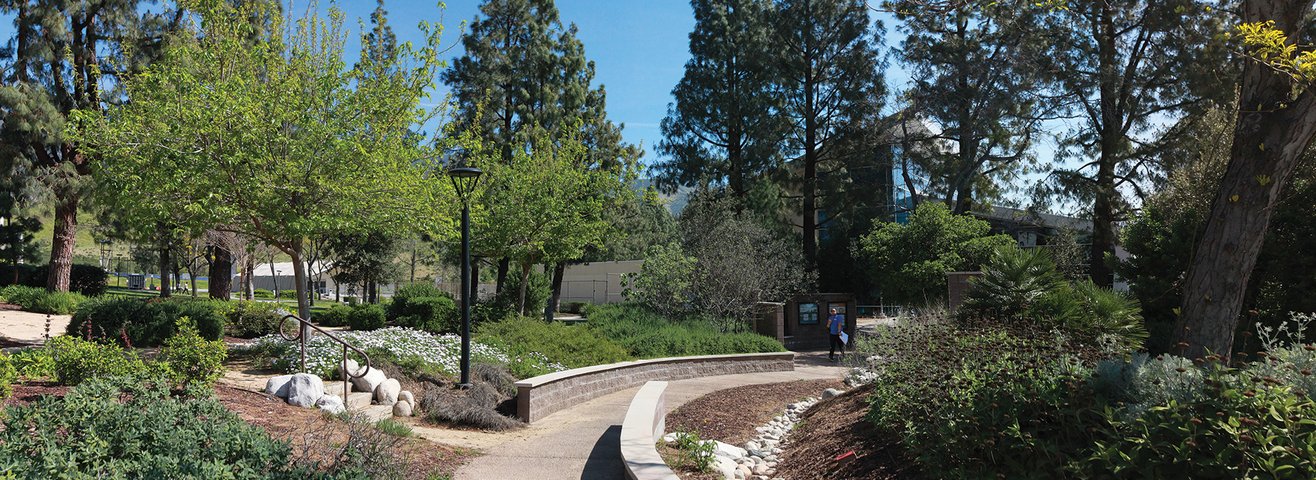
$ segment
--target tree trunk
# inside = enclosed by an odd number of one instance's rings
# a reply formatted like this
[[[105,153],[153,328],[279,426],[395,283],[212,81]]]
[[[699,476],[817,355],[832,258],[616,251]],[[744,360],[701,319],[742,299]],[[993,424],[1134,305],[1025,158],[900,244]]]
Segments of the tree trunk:
[[[245,264],[243,269],[242,282],[242,298],[249,301],[254,299],[254,255],[248,254],[245,260]]]
[[[497,267],[497,275],[495,292],[500,293],[504,290],[506,281],[510,268],[510,258],[504,257],[499,260]]]
[[[55,221],[46,288],[51,291],[64,292],[69,291],[72,261],[77,229],[77,212],[79,197],[73,193],[65,193],[55,210]]]
[[[814,80],[811,76],[813,72],[808,72],[809,77],[804,83],[805,107],[804,156],[802,221],[803,239],[803,248],[806,270],[812,271],[816,269],[817,239],[817,227],[816,182],[818,161],[817,154],[817,118],[815,118]],[[805,65],[813,66],[812,59],[806,59]]]
[[[526,314],[526,297],[527,287],[531,266],[529,262],[522,262],[521,269],[521,280],[518,291],[518,297],[517,306],[519,314],[524,315]]]
[[[272,290],[277,300],[279,292],[278,281],[278,273],[275,269],[274,262],[274,256],[270,254],[269,259],[269,266],[271,274],[272,282]]]
[[[209,298],[223,300],[230,300],[232,285],[232,277],[233,255],[226,247],[217,244],[211,246],[212,252],[212,257],[208,271],[209,285]]]
[[[472,300],[472,304],[478,303],[479,299],[478,295],[479,291],[479,279],[480,257],[472,256],[470,270],[470,284],[468,287],[470,290],[470,297]]]
[[[1101,122],[1100,147],[1092,217],[1093,221],[1090,255],[1090,276],[1096,285],[1107,288],[1113,286],[1113,274],[1105,261],[1107,253],[1113,254],[1115,238],[1113,233],[1115,219],[1114,202],[1119,193],[1115,187],[1115,167],[1122,153],[1123,135],[1121,128],[1123,117],[1118,106],[1121,79],[1117,57],[1117,34],[1114,23],[1113,13],[1109,4],[1100,2],[1093,7],[1099,9],[1097,30],[1099,49],[1099,89]]]
[[[292,258],[295,288],[296,294],[298,316],[306,320],[311,319],[306,287],[307,273],[304,262],[302,260],[303,247],[301,239],[292,242],[292,248],[285,250]],[[301,334],[303,339],[309,340],[310,328],[305,325],[301,325]]]
[[[1174,332],[1174,341],[1185,357],[1198,358],[1213,353],[1228,357],[1231,353],[1244,297],[1278,197],[1289,181],[1302,155],[1316,134],[1316,97],[1309,86],[1296,100],[1290,100],[1292,85],[1288,77],[1254,61],[1247,61],[1244,68],[1239,98],[1240,108],[1228,165],[1185,279],[1183,301]],[[1243,3],[1243,22],[1275,21],[1274,27],[1289,35],[1290,45],[1297,39],[1313,0],[1292,1],[1254,0]]]
[[[561,295],[563,279],[566,265],[566,262],[559,262],[554,266],[551,284],[551,294],[547,305],[545,309],[545,321],[552,321],[554,317],[554,313],[558,310]]]
[[[172,263],[168,230],[162,223],[157,224],[157,238],[158,270],[160,277],[160,284],[159,297],[166,298],[172,296],[172,285],[170,277],[171,271],[173,266]]]

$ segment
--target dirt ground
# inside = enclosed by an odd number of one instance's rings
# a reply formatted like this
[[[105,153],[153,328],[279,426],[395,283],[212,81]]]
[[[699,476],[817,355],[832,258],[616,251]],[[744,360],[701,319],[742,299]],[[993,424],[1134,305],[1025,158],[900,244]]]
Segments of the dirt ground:
[[[801,422],[789,436],[775,476],[795,480],[825,479],[830,480],[852,479],[856,480],[917,479],[921,478],[913,468],[913,464],[900,446],[897,439],[881,432],[865,419],[868,408],[867,399],[872,387],[862,387],[831,399],[818,403],[805,414]]]
[[[47,322],[49,318],[49,335],[53,337],[64,334],[71,319],[71,315],[49,315],[22,311],[16,306],[8,304],[0,304],[0,347],[9,347],[39,344],[44,343],[47,332]]]
[[[665,419],[668,432],[683,431],[695,431],[704,439],[714,439],[733,445],[741,445],[756,436],[756,428],[770,421],[774,417],[785,412],[786,405],[810,397],[818,397],[826,388],[842,388],[840,380],[806,380],[790,382],[751,385],[716,391],[689,402],[669,413]]]

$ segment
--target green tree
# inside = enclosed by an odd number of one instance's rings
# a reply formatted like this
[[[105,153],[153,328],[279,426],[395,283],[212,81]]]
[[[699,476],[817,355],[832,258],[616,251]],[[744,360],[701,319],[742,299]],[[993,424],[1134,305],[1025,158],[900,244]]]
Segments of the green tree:
[[[473,236],[489,251],[510,259],[520,268],[516,308],[525,315],[525,293],[532,266],[536,264],[553,264],[581,258],[588,247],[601,245],[610,230],[610,223],[604,215],[610,202],[616,202],[630,191],[628,173],[588,166],[588,149],[580,139],[576,124],[575,128],[569,126],[554,136],[540,129],[531,136],[528,148],[518,149],[511,162],[488,161],[494,155],[480,155],[479,151],[467,152],[487,161],[478,162],[487,177],[475,201]]]
[[[965,4],[946,9],[927,9],[920,0],[893,1],[886,6],[893,10],[906,37],[897,55],[910,71],[912,82],[906,94],[913,106],[908,113],[927,119],[939,126],[941,131],[917,140],[937,146],[906,150],[929,182],[927,194],[941,197],[956,214],[968,213],[976,201],[995,199],[1029,171],[1033,159],[1030,150],[1050,107],[1041,86],[1041,70],[1035,66],[1043,38],[1036,27],[1041,10],[1028,1],[997,2],[987,6]]]
[[[457,132],[475,132],[487,144],[494,146],[501,162],[507,165],[531,141],[537,128],[556,135],[569,125],[579,130],[570,134],[586,148],[584,164],[614,168],[637,161],[642,151],[621,141],[621,126],[612,124],[606,117],[604,86],[593,88],[594,64],[586,58],[574,24],[563,26],[553,0],[487,0],[480,5],[480,15],[472,21],[462,40],[464,55],[454,61],[452,68],[443,72],[442,79],[452,90],[456,105],[454,116]],[[510,259],[500,258],[497,280],[498,291],[504,288]],[[482,256],[489,252],[480,249],[475,255]]]
[[[657,149],[667,157],[656,165],[658,181],[667,191],[674,191],[677,186],[695,187],[708,182],[724,183],[732,196],[745,201],[753,182],[775,171],[780,165],[780,150],[786,127],[780,96],[776,94],[776,81],[771,54],[776,49],[770,23],[773,7],[769,0],[692,0],[696,26],[689,36],[690,60],[686,62],[684,75],[672,91],[674,99],[661,126],[664,137]]]
[[[989,235],[990,226],[988,222],[966,215],[955,215],[942,203],[924,202],[919,205],[904,224],[894,222],[882,223],[861,239],[860,249],[870,262],[870,269],[881,292],[883,302],[910,305],[921,305],[945,298],[947,294],[946,272],[968,271],[977,269],[990,258],[995,248],[1015,246],[1015,241],[1007,235]]]
[[[396,278],[400,272],[395,260],[399,252],[398,238],[390,233],[378,230],[362,230],[335,233],[327,236],[326,247],[329,259],[336,272],[333,276],[335,282],[341,284],[359,284],[363,286],[363,299],[369,303],[378,303],[378,285]]]
[[[1110,287],[1114,278],[1107,258],[1114,254],[1115,223],[1126,218],[1132,207],[1124,195],[1126,191],[1142,192],[1143,182],[1154,170],[1153,158],[1172,136],[1163,136],[1152,142],[1138,136],[1155,127],[1157,119],[1196,112],[1210,105],[1210,100],[1223,101],[1234,78],[1225,47],[1216,40],[1223,32],[1223,13],[1206,3],[1192,0],[1147,1],[1124,0],[1096,2],[1069,2],[1065,8],[1052,8],[1048,21],[1047,69],[1056,93],[1072,106],[1072,112],[1080,119],[1064,139],[1057,161],[1082,161],[1074,168],[1057,168],[1039,188],[1042,194],[1066,196],[1090,205],[1093,224],[1089,272],[1096,285]]]
[[[866,4],[860,0],[778,0],[774,14],[777,49],[773,66],[778,75],[777,81],[784,108],[781,113],[790,123],[785,147],[789,184],[799,195],[804,258],[809,269],[814,268],[817,258],[820,171],[842,169],[847,156],[872,154],[864,149],[854,147],[868,142],[847,142],[846,136],[870,134],[882,107],[885,90],[878,47],[880,43],[870,20]]]
[[[8,176],[29,182],[53,201],[55,215],[47,288],[53,291],[68,291],[80,203],[91,184],[92,158],[77,142],[65,135],[65,125],[74,110],[100,110],[123,99],[122,91],[114,87],[117,80],[140,69],[158,56],[160,43],[178,25],[182,9],[167,8],[159,10],[141,8],[146,2],[134,0],[50,1],[0,1],[0,13],[14,16],[13,38],[4,46],[4,75],[0,82],[0,165]]]
[[[269,12],[270,6],[210,1],[197,3],[198,15],[187,18],[201,34],[179,39],[168,47],[164,59],[123,83],[133,101],[100,116],[88,111],[78,129],[105,160],[98,165],[100,174],[128,197],[168,199],[169,208],[187,213],[186,223],[235,232],[264,242],[292,258],[300,316],[308,317],[305,239],[364,225],[387,229],[408,225],[438,233],[449,222],[430,216],[434,205],[452,201],[444,183],[425,176],[429,166],[418,159],[431,157],[412,130],[430,115],[420,108],[437,70],[437,26],[422,22],[425,43],[398,45],[393,55],[371,56],[349,70],[343,63],[342,13],[331,9],[326,17],[313,12],[292,24]],[[268,27],[249,20],[254,17],[269,19]]]

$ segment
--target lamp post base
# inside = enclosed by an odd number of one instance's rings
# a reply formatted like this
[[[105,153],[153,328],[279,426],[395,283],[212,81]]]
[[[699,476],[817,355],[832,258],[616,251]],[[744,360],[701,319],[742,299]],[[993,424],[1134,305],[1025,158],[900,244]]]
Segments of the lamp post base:
[[[459,383],[455,385],[455,388],[461,390],[468,390],[474,386],[470,383]]]

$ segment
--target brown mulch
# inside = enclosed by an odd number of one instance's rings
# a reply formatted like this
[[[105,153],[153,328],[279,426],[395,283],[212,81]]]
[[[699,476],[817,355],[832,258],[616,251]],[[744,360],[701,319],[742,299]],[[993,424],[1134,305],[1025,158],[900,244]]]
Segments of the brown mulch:
[[[0,302],[0,311],[17,311],[23,309],[20,306],[12,304],[4,303]]]
[[[42,396],[49,395],[62,397],[70,388],[53,382],[26,382],[13,385],[13,395],[0,401],[0,406],[6,407],[10,406],[25,405],[39,400]]]
[[[784,412],[787,404],[810,397],[818,397],[826,388],[843,388],[840,380],[804,380],[797,381],[743,386],[712,392],[687,403],[666,415],[667,431],[696,431],[702,439],[716,439],[732,445],[741,445],[757,435],[756,427],[766,424],[774,417]]]
[[[865,418],[869,405],[867,400],[872,390],[872,386],[862,387],[817,404],[807,412],[790,435],[781,455],[775,476],[795,480],[820,479],[834,480],[851,479],[857,480],[916,479],[921,478],[913,466],[913,462],[899,445],[899,440],[878,430]],[[851,455],[838,459],[853,451]]]
[[[294,407],[264,394],[221,385],[216,387],[217,396],[225,406],[239,415],[244,421],[262,427],[273,437],[290,441],[295,455],[300,454],[308,455],[314,460],[324,460],[327,455],[332,454],[333,448],[325,449],[326,445],[341,445],[348,437],[349,425],[325,415],[318,409]],[[406,460],[406,479],[423,479],[453,475],[456,470],[476,455],[473,451],[435,443],[419,438],[404,439],[398,454]]]

